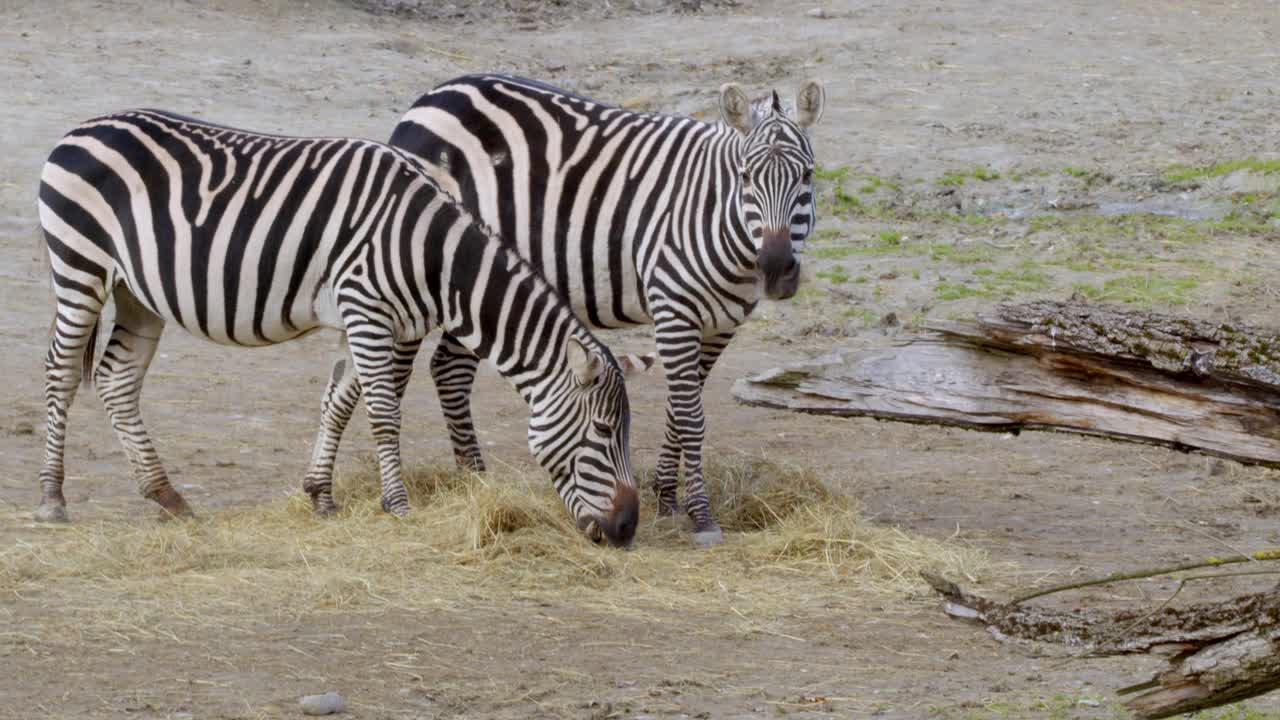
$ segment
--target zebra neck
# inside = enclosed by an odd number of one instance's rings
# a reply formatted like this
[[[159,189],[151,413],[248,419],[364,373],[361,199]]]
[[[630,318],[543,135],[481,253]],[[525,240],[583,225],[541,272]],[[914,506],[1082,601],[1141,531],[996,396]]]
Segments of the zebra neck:
[[[728,137],[724,142],[719,144],[714,166],[720,169],[721,176],[716,184],[718,192],[710,195],[708,199],[713,205],[705,209],[706,213],[717,217],[716,232],[713,241],[720,257],[731,261],[729,274],[725,279],[734,282],[743,282],[743,275],[754,272],[757,253],[746,220],[741,197],[741,177],[746,141],[736,130],[726,128]]]
[[[441,255],[443,265],[438,322],[455,339],[479,358],[489,361],[533,409],[538,410],[549,388],[557,388],[572,380],[564,349],[568,336],[591,337],[587,330],[551,287],[515,250],[475,225],[469,225],[456,240],[446,240]]]

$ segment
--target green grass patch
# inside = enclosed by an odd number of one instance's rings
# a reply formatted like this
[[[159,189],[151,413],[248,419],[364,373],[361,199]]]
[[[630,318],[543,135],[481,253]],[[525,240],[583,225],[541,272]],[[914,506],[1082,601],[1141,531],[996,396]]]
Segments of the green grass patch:
[[[824,270],[816,273],[817,277],[825,279],[834,284],[841,284],[849,282],[850,278],[846,269],[841,265],[836,265]]]
[[[866,254],[863,249],[847,245],[835,246],[819,247],[808,249],[805,254],[824,259],[841,259],[860,254]]]
[[[1280,159],[1268,160],[1259,160],[1253,156],[1243,160],[1222,162],[1207,166],[1198,167],[1176,164],[1167,169],[1164,174],[1164,180],[1173,183],[1185,182],[1199,179],[1225,176],[1238,171],[1245,170],[1256,174],[1269,175],[1280,174]]]
[[[963,185],[970,179],[974,179],[986,182],[997,180],[1001,177],[999,172],[985,166],[981,166],[965,171],[947,171],[936,183],[945,186],[959,186]]]
[[[1162,305],[1184,305],[1190,302],[1200,282],[1193,278],[1171,278],[1146,274],[1122,276],[1105,280],[1101,286],[1077,282],[1073,287],[1086,297],[1093,300],[1109,302],[1119,302],[1143,306]]]
[[[999,298],[1008,298],[1021,294],[1043,291],[1052,285],[1052,278],[1031,261],[1026,261],[1015,268],[994,269],[989,267],[975,268],[973,272],[975,276],[974,280],[960,282],[950,281],[941,281],[935,287],[935,298],[940,301],[954,300],[970,297]]]
[[[882,245],[889,245],[896,246],[901,244],[902,236],[900,232],[893,230],[882,230],[876,235]]]
[[[835,181],[839,181],[844,179],[850,174],[850,168],[846,166],[842,166],[833,168],[827,168],[820,166],[816,166],[814,172],[814,176],[816,180]]]

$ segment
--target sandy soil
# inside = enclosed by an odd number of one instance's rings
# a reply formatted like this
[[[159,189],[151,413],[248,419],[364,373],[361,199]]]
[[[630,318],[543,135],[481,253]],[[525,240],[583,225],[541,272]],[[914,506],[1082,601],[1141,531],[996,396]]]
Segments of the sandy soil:
[[[1171,164],[1201,165],[1280,153],[1275,94],[1278,17],[1272,3],[1084,2],[1062,5],[964,0],[942,4],[831,1],[824,19],[805,15],[812,5],[762,0],[690,14],[621,10],[576,20],[555,10],[435,17],[377,15],[337,3],[226,2],[0,3],[0,151],[0,378],[0,536],[6,543],[41,541],[29,521],[43,436],[41,364],[51,307],[36,249],[34,193],[43,156],[64,131],[85,117],[131,106],[160,107],[262,131],[385,137],[414,98],[448,77],[481,68],[514,71],[636,107],[708,113],[722,81],[791,92],[808,75],[827,82],[829,107],[815,138],[822,166],[895,181],[886,208],[958,211],[956,215],[827,213],[825,243],[868,249],[884,230],[902,233],[904,251],[855,254],[840,271],[874,278],[863,284],[808,277],[810,291],[788,304],[769,304],[726,354],[708,386],[711,454],[758,453],[811,465],[860,499],[877,521],[974,544],[1020,568],[1004,582],[1030,582],[1050,574],[1090,574],[1280,543],[1280,498],[1274,474],[1204,457],[1074,436],[1032,433],[1014,437],[908,425],[797,416],[735,405],[728,388],[736,377],[848,343],[876,342],[875,318],[890,311],[914,322],[965,314],[1003,297],[1068,296],[1076,287],[1144,273],[1191,278],[1189,292],[1154,298],[1154,307],[1271,324],[1278,304],[1275,232],[1213,227],[1202,242],[1173,244],[1147,228],[1099,239],[1021,221],[1024,212],[1156,200],[1173,207],[1235,202],[1226,181],[1186,189],[1158,182]],[[438,618],[294,609],[291,620],[245,618],[214,633],[168,637],[139,628],[126,648],[99,634],[73,642],[20,643],[11,638],[52,611],[21,597],[0,598],[0,717],[292,717],[297,696],[333,687],[347,693],[357,717],[760,717],[783,713],[803,717],[1112,717],[1112,690],[1141,676],[1145,660],[1059,662],[945,620],[922,596],[887,599],[863,617],[788,616],[775,619],[779,634],[745,634],[717,613],[681,613],[658,625],[572,604],[548,605],[486,592],[444,608]],[[210,346],[170,330],[148,377],[146,418],[173,477],[197,510],[256,504],[297,490],[306,464],[335,338],[316,335],[283,347],[246,351]],[[83,393],[72,414],[67,491],[73,518],[151,517],[153,509],[133,492],[125,461],[95,398]],[[491,459],[524,465],[524,405],[497,382],[477,395],[477,423]],[[446,461],[451,454],[424,366],[406,401],[405,456],[411,461]],[[1010,283],[986,294],[948,299],[938,287],[982,276],[954,257],[955,249],[981,248],[996,271],[1044,261],[1035,289]],[[651,467],[661,438],[663,387],[657,376],[632,383],[635,463]],[[1058,253],[1099,252],[1098,243],[1142,260],[1123,267],[1067,267],[1050,262]],[[435,664],[426,680],[409,678],[384,662],[405,651],[428,653]],[[624,351],[646,351],[650,334],[638,329],[606,337]],[[344,457],[372,449],[362,418],[348,432]],[[1002,177],[947,185],[940,178],[979,167],[995,169]],[[1138,599],[1138,590],[1123,588],[1083,596],[1102,603]],[[965,221],[993,208],[1006,210],[989,226]],[[809,267],[830,272],[837,262],[815,256]],[[591,644],[606,629],[619,645]],[[1255,709],[1280,709],[1279,699],[1261,699]],[[919,252],[920,239],[951,251]]]

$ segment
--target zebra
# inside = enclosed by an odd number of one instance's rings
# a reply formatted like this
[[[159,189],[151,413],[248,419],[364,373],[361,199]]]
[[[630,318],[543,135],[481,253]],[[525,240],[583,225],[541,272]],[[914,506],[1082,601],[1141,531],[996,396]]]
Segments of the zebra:
[[[436,167],[442,184],[544,274],[589,327],[603,329],[654,323],[658,352],[668,383],[665,438],[653,480],[660,516],[678,516],[677,478],[683,458],[686,480],[686,504],[696,545],[716,544],[722,537],[704,490],[702,460],[705,423],[701,390],[714,364],[763,294],[781,300],[797,291],[801,270],[796,256],[816,224],[813,178],[815,161],[808,134],[824,113],[825,90],[818,80],[804,82],[792,108],[785,108],[776,91],[753,103],[738,84],[724,84],[719,95],[720,124],[671,115],[634,112],[581,97],[539,82],[505,75],[470,75],[447,81],[420,98],[404,115],[389,141]],[[438,345],[430,364],[459,465],[480,471],[484,467],[470,415],[469,398],[478,360],[447,333]],[[329,389],[350,405],[358,401],[358,387],[335,372]],[[325,419],[333,443],[343,430],[341,419]]]
[[[595,541],[628,546],[638,525],[639,502],[629,460],[629,408],[623,374],[639,368],[633,359],[616,360],[538,274],[434,182],[418,159],[384,144],[360,139],[287,137],[243,131],[157,110],[134,110],[98,117],[77,126],[56,145],[42,169],[37,206],[49,257],[56,308],[46,360],[47,437],[37,520],[67,521],[63,463],[67,413],[80,383],[94,385],[126,454],[141,494],[174,516],[191,516],[191,506],[169,482],[141,418],[138,404],[145,374],[167,322],[212,342],[247,347],[282,343],[324,327],[345,332],[351,368],[362,386],[377,448],[383,510],[402,517],[410,510],[400,468],[400,404],[420,342],[437,325],[470,353],[492,362],[532,408],[527,435],[531,451],[548,474],[579,528]],[[330,481],[303,483],[319,515],[336,511]],[[96,368],[93,361],[101,314],[110,300],[115,306],[113,325]],[[322,418],[340,414],[328,394],[322,401]]]

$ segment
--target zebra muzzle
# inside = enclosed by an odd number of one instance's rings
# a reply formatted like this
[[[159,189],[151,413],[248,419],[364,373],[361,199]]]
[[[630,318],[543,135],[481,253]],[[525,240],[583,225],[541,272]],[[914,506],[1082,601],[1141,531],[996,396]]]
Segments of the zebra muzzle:
[[[764,293],[768,298],[782,300],[794,296],[798,289],[800,278],[800,264],[794,253],[788,228],[765,228],[763,232],[763,240],[758,259],[758,268],[764,284]]]
[[[589,539],[596,543],[606,542],[615,547],[630,549],[639,523],[639,498],[634,488],[629,486],[620,486],[615,493],[612,509],[598,517],[583,517],[578,520],[578,527]]]

